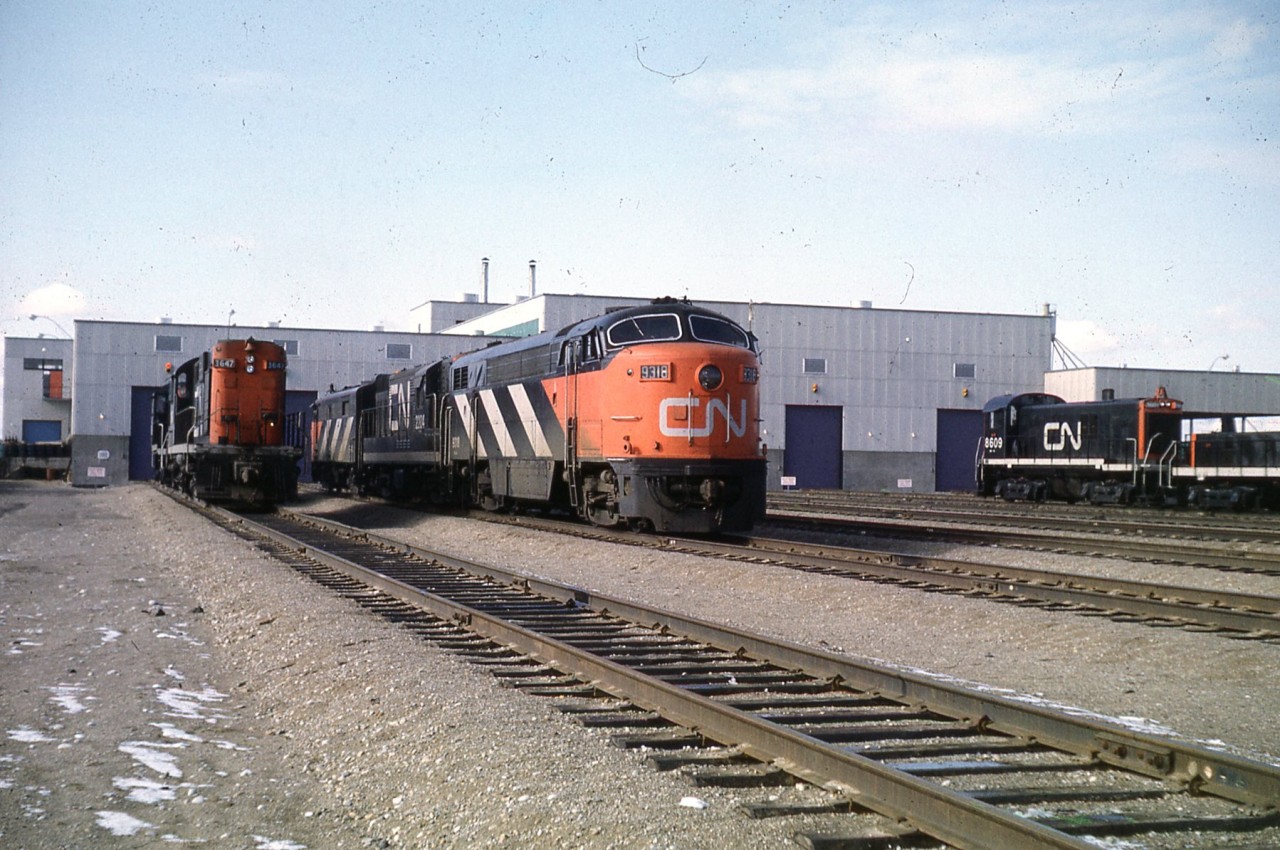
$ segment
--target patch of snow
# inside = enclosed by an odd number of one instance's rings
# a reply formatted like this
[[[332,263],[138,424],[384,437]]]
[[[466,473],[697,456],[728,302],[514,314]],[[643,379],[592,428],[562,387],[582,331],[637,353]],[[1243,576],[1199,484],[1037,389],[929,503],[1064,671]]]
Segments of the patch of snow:
[[[194,638],[179,630],[167,631],[160,631],[158,630],[154,633],[158,639],[165,639],[181,641],[185,642],[194,646],[204,646],[203,642]]]
[[[131,836],[144,829],[154,828],[153,825],[122,812],[104,811],[98,811],[96,825],[109,831],[115,836]]]
[[[163,751],[167,749],[180,749],[185,748],[187,744],[161,744],[136,741],[128,741],[119,745],[118,749],[130,756],[140,764],[164,776],[179,778],[183,775],[182,771],[177,765],[177,754]]]
[[[100,627],[96,630],[101,634],[101,642],[105,644],[114,642],[123,636],[123,632],[107,627]]]
[[[253,838],[256,843],[256,850],[306,850],[307,845],[287,840],[283,840],[271,839],[267,837],[254,834]]]
[[[13,655],[22,655],[25,648],[44,646],[43,643],[34,641],[24,638],[19,638],[13,642],[11,647],[6,654]]]
[[[56,739],[50,737],[39,731],[26,726],[21,726],[13,730],[7,730],[8,737],[13,740],[24,743],[47,743],[52,742]]]
[[[234,742],[223,740],[214,740],[210,742],[218,748],[225,750],[246,752],[250,749],[234,743]]]
[[[163,737],[168,738],[195,743],[203,743],[204,739],[196,735],[187,732],[170,723],[153,723],[149,725],[160,729]]]
[[[137,803],[150,804],[175,800],[177,795],[177,790],[175,786],[154,781],[149,779],[132,777],[116,777],[113,781],[113,785],[119,790],[127,792],[127,799]]]
[[[88,689],[82,686],[72,685],[60,685],[45,688],[53,694],[52,699],[67,714],[77,714],[87,710],[86,706],[81,702],[80,698]]]
[[[214,723],[217,719],[212,719],[204,714],[205,704],[219,702],[226,699],[227,695],[221,693],[211,688],[207,687],[200,692],[177,688],[170,688],[160,689],[157,694],[157,699],[169,708],[172,715],[189,719],[203,719]]]

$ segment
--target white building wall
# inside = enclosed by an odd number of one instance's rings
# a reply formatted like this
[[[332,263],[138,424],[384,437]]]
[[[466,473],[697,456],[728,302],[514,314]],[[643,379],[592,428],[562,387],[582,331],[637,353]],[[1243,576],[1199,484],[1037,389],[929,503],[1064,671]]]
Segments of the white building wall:
[[[0,439],[22,440],[23,422],[27,420],[59,421],[64,440],[70,434],[73,363],[73,341],[69,339],[44,338],[3,337],[3,377],[0,383]],[[24,364],[28,358],[58,360],[63,362],[63,400],[52,400],[43,397],[43,372],[25,369]]]

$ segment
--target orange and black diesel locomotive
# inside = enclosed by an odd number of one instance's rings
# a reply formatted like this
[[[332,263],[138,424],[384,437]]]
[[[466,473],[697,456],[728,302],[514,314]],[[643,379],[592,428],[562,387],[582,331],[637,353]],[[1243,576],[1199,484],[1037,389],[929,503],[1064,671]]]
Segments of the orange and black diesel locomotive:
[[[1280,433],[1246,430],[1248,415],[1190,412],[1159,387],[1154,397],[1071,402],[1045,392],[998,396],[983,406],[984,432],[978,447],[977,482],[981,495],[1030,500],[1056,499],[1106,504],[1192,505],[1209,508],[1280,507]]]
[[[391,374],[317,400],[312,417],[312,475],[331,488],[350,487],[387,496],[475,504],[491,510],[525,507],[559,508],[596,524],[692,533],[747,529],[765,512],[766,465],[759,427],[759,356],[755,336],[724,316],[680,301],[664,298],[646,306],[620,309],[567,327]]]
[[[298,449],[284,444],[286,361],[285,349],[275,343],[251,339],[219,341],[213,349],[174,368],[168,364],[169,380],[154,397],[153,461],[158,481],[203,500],[265,506],[296,497]]]

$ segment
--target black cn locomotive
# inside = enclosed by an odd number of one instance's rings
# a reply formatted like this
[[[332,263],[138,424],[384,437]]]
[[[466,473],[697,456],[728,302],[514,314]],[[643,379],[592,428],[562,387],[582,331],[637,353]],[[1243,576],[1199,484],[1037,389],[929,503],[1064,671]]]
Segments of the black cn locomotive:
[[[266,507],[297,496],[297,464],[302,451],[284,444],[286,357],[283,348],[275,343],[251,339],[219,341],[212,350],[169,370],[169,381],[154,397],[153,462],[159,482],[201,499]]]
[[[1056,499],[1097,503],[1195,504],[1204,507],[1248,508],[1261,505],[1275,507],[1280,501],[1280,434],[1265,432],[1244,433],[1239,424],[1247,417],[1227,414],[1187,413],[1181,401],[1170,398],[1162,387],[1153,397],[1069,403],[1046,392],[996,396],[983,407],[984,427],[976,464],[978,490],[982,495],[1031,500]],[[1212,432],[1196,432],[1207,423],[1214,423]]]
[[[728,318],[685,302],[663,299],[646,306],[622,309],[563,328],[377,378],[318,400],[313,407],[312,468],[315,479],[333,488],[352,487],[389,496],[469,503],[493,510],[523,506],[557,508],[597,524],[686,532],[746,529],[763,514],[767,468],[759,435],[759,361],[755,337]]]

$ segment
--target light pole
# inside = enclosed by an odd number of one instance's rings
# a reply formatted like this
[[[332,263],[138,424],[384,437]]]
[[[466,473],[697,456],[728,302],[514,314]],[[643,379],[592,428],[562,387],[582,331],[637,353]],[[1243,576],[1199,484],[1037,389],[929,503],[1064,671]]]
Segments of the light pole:
[[[1212,371],[1217,362],[1221,361],[1225,361],[1230,358],[1230,354],[1224,354],[1216,357],[1212,360],[1208,367],[1208,371]]]
[[[49,321],[55,325],[63,333],[70,339],[74,339],[74,335],[66,330],[63,326],[50,316],[39,314],[30,314],[28,318],[32,321],[39,319],[44,319]]]

